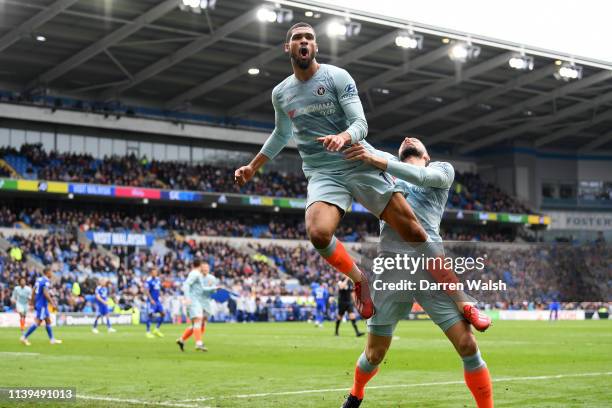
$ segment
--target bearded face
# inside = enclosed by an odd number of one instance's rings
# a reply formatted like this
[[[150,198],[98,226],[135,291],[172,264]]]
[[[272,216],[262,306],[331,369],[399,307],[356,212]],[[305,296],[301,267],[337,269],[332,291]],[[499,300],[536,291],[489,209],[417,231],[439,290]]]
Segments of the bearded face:
[[[412,157],[421,158],[428,153],[423,143],[419,139],[407,137],[402,143],[399,150],[399,158],[402,162],[407,158]]]
[[[301,69],[305,70],[309,68],[316,56],[317,50],[317,46],[314,32],[311,28],[305,27],[299,27],[294,30],[290,42],[286,45],[286,49],[290,52],[291,59],[293,64]]]

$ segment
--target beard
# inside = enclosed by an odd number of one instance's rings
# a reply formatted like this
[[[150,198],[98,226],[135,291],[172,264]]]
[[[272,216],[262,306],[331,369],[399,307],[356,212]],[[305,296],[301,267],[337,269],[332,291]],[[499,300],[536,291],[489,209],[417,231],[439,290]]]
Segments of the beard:
[[[292,63],[298,67],[303,70],[305,70],[309,68],[312,62],[316,57],[316,52],[314,49],[311,53],[309,50],[309,57],[307,58],[302,58],[300,51],[300,49],[295,53],[293,53],[291,57]]]
[[[417,148],[413,146],[411,146],[404,148],[400,153],[399,159],[402,161],[409,157],[414,157],[421,158],[422,156],[422,152],[417,149]]]

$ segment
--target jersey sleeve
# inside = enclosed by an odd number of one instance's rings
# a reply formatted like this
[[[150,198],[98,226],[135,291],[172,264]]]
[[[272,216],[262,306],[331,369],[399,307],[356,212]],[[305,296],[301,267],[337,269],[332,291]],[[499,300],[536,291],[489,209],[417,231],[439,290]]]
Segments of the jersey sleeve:
[[[425,167],[418,166],[394,160],[389,160],[387,166],[387,172],[396,177],[410,183],[421,187],[444,188],[450,188],[454,179],[454,170],[450,163],[437,162]]]
[[[350,126],[346,131],[351,135],[351,143],[356,143],[366,138],[368,131],[368,127],[363,108],[360,100],[355,82],[346,70],[340,69],[335,72],[333,79],[340,106],[345,114]]]
[[[261,153],[270,159],[276,157],[289,142],[292,136],[292,124],[291,120],[280,104],[279,99],[279,91],[277,86],[272,93],[272,102],[275,113],[275,128],[264,144],[260,152]]]

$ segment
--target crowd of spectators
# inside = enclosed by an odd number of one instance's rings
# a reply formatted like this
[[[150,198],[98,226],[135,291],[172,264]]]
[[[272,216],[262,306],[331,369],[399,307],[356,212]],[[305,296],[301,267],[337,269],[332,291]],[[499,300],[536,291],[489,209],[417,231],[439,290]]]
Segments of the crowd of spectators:
[[[46,235],[23,235],[6,237],[14,249],[19,248],[20,256],[12,256],[14,251],[9,251],[9,255],[0,256],[0,291],[12,289],[20,277],[25,277],[30,285],[34,283],[37,273],[35,267],[25,261],[30,260],[45,266],[51,266],[55,272],[54,292],[59,298],[59,306],[61,311],[81,311],[92,306],[93,300],[82,296],[72,299],[70,291],[74,282],[78,282],[84,294],[93,294],[98,278],[107,278],[113,282],[113,291],[124,305],[142,302],[144,281],[153,267],[159,268],[165,292],[170,296],[179,296],[183,282],[190,270],[191,263],[196,257],[210,264],[211,271],[220,281],[222,286],[234,293],[258,294],[262,296],[303,295],[307,289],[295,284],[289,288],[285,281],[293,279],[280,271],[271,260],[263,254],[243,252],[225,242],[183,240],[179,241],[168,239],[164,246],[156,250],[151,248],[115,247],[105,250],[92,243],[80,243],[68,233],[50,233]]]
[[[511,308],[512,304],[520,304],[532,302],[543,304],[555,300],[584,302],[594,299],[608,300],[612,298],[612,254],[609,247],[604,244],[571,245],[567,244],[540,244],[525,246],[507,246],[499,247],[474,243],[459,243],[446,246],[449,255],[455,257],[486,257],[484,272],[465,273],[462,278],[507,283],[507,291],[495,291],[483,290],[469,293],[480,302],[500,308]],[[312,248],[303,246],[289,247],[271,245],[269,246],[257,246],[256,250],[273,259],[280,269],[299,279],[302,284],[313,282],[323,282],[333,287],[339,276]]]
[[[515,234],[513,230],[503,231],[497,231],[493,230],[489,231],[480,228],[476,229],[460,228],[455,229],[451,228],[441,229],[440,234],[445,241],[461,241],[484,242],[513,242],[515,239]]]
[[[87,154],[46,152],[40,144],[23,144],[19,150],[8,147],[0,148],[0,158],[7,156],[20,156],[26,158],[30,166],[26,171],[39,179],[89,183],[178,189],[211,192],[225,192],[271,196],[305,198],[307,193],[307,183],[303,174],[283,173],[272,171],[260,171],[251,182],[242,187],[234,183],[233,177],[234,167],[218,167],[205,164],[192,164],[180,162],[150,160],[146,157],[139,158],[134,155],[105,157],[101,159],[97,159]],[[511,196],[503,192],[498,187],[484,181],[476,174],[457,172],[449,195],[448,208],[517,213],[529,213],[528,209]]]
[[[200,211],[194,213],[177,210],[167,214],[156,212],[136,213],[115,209],[96,209],[36,207],[26,207],[17,209],[6,206],[0,206],[0,226],[11,227],[23,223],[31,228],[56,230],[69,228],[88,231],[150,233],[163,236],[170,232],[174,232],[184,235],[272,238],[277,239],[307,239],[307,235],[303,215],[258,214],[235,212],[230,213],[218,211]],[[365,215],[355,215],[343,218],[336,233],[337,237],[346,242],[363,242],[368,236],[377,237],[379,233],[379,223],[375,218]],[[464,226],[443,228],[441,234],[444,240],[459,241],[510,242],[516,238],[512,230],[504,231],[480,228],[468,228]]]
[[[200,258],[211,266],[211,272],[220,279],[221,284],[232,296],[226,313],[228,318],[242,320],[262,320],[264,310],[274,313],[280,309],[274,305],[284,308],[276,318],[304,318],[306,314],[295,299],[308,297],[313,281],[334,288],[340,277],[311,246],[252,245],[239,247],[221,241],[167,240],[162,248],[142,248],[116,247],[106,250],[93,244],[81,243],[68,234],[51,233],[45,236],[7,237],[8,241],[23,252],[23,257],[0,256],[0,306],[10,307],[10,292],[20,277],[25,277],[31,285],[38,274],[28,259],[53,267],[56,272],[53,289],[61,311],[93,311],[92,294],[98,278],[105,277],[112,281],[112,293],[118,304],[124,307],[143,304],[143,283],[153,266],[159,269],[166,298],[170,301],[181,296],[181,286],[189,271],[192,259]],[[506,283],[507,291],[469,291],[481,304],[501,309],[534,309],[555,300],[574,303],[605,301],[611,298],[612,277],[609,272],[612,267],[612,253],[604,242],[581,245],[563,244],[543,244],[511,246],[494,246],[475,243],[456,243],[447,245],[447,256],[486,257],[484,272],[467,271],[462,278]],[[280,296],[291,296],[294,300],[291,305],[283,304]],[[79,283],[82,294],[76,295],[71,291],[75,282]]]
[[[72,228],[83,231],[126,232],[142,233],[147,232],[163,235],[171,231],[185,235],[268,238],[283,239],[307,239],[303,215],[258,214],[235,212],[186,212],[179,210],[166,214],[155,211],[136,213],[113,209],[100,210],[73,208],[27,207],[16,209],[6,206],[0,206],[0,226],[9,227],[18,226],[21,222],[31,228],[44,229]],[[367,235],[378,235],[379,225],[376,219],[366,216],[344,217],[336,233],[340,239],[351,242],[364,240]]]
[[[530,210],[523,205],[515,198],[505,193],[498,187],[481,179],[479,175],[471,173],[465,173],[455,172],[455,181],[449,192],[449,199],[447,203],[447,207],[456,209],[516,213],[530,213]]]
[[[35,260],[46,266],[55,265],[62,265],[61,272],[89,273],[98,272],[104,272],[109,273],[114,271],[114,267],[109,256],[98,251],[95,244],[90,244],[80,243],[69,234],[65,234],[53,233],[55,234],[24,236],[17,235],[10,238],[11,244],[21,250],[25,256],[30,256]]]
[[[236,193],[269,196],[305,198],[307,182],[302,174],[282,173],[275,171],[258,172],[252,181],[241,187],[234,183],[232,168],[225,168],[204,164],[192,164],[181,162],[151,160],[146,157],[139,158],[134,155],[122,156],[107,156],[102,159],[97,159],[88,154],[76,153],[59,153],[55,151],[47,152],[43,149],[42,144],[23,144],[19,150],[8,147],[0,148],[0,158],[7,156],[23,156],[31,166],[25,171],[30,175],[35,175],[37,179],[129,186],[164,188],[210,192]]]
[[[533,244],[514,247],[509,246],[497,247],[484,246],[479,244],[458,244],[446,245],[446,249],[455,256],[486,257],[483,273],[475,271],[465,273],[464,279],[478,279],[482,281],[505,282],[507,286],[507,291],[477,291],[470,294],[479,300],[502,309],[522,308],[530,304],[545,304],[552,301],[581,302],[612,299],[612,253],[609,245],[601,242],[577,245],[571,244]]]

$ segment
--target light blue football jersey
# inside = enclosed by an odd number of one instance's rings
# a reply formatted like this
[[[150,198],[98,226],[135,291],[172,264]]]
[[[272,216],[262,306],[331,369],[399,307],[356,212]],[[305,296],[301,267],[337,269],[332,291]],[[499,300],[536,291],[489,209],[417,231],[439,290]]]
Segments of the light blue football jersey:
[[[306,174],[311,171],[341,172],[358,167],[360,163],[345,160],[342,152],[329,152],[317,138],[340,133],[346,131],[350,134],[352,143],[360,143],[366,146],[368,150],[375,151],[364,139],[367,135],[367,124],[355,82],[347,71],[332,65],[321,64],[316,73],[308,81],[301,81],[292,74],[275,87],[272,93],[272,101],[275,111],[275,129],[260,151],[270,159],[274,158],[293,137],[303,161],[303,168]]]

